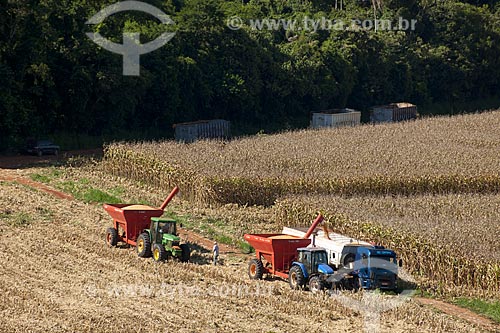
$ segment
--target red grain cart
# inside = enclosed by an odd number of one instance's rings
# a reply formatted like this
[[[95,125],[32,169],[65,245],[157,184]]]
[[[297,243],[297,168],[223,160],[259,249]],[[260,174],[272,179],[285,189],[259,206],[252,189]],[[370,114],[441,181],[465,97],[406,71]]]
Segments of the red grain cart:
[[[311,249],[305,249],[311,242],[309,237],[315,229],[323,220],[323,216],[319,214],[303,238],[282,234],[245,234],[244,239],[255,249],[256,257],[249,262],[248,270],[248,274],[251,279],[261,279],[264,273],[273,275],[288,279],[290,270],[293,266],[293,263],[298,260],[299,252],[311,252]],[[318,250],[325,251],[318,248]]]
[[[249,264],[249,276],[253,279],[261,279],[263,273],[274,275],[288,279],[288,273],[293,263],[297,258],[297,249],[308,246],[312,240],[281,234],[245,234],[244,239],[255,249],[256,255],[256,259],[252,259]]]
[[[110,244],[117,241],[121,241],[136,247],[137,237],[146,229],[150,226],[152,217],[160,217],[164,213],[164,209],[178,192],[179,188],[175,187],[160,207],[161,208],[157,208],[136,204],[104,204],[103,207],[113,219],[114,223],[114,229],[116,234],[114,235],[109,232],[106,235],[106,242]],[[115,241],[111,240],[114,236]]]

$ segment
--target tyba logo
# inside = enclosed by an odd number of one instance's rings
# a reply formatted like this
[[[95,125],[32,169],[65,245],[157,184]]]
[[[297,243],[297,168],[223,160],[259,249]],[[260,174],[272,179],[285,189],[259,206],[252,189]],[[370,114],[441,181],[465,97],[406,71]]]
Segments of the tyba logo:
[[[163,46],[174,37],[175,33],[167,32],[162,33],[158,38],[145,44],[140,44],[140,33],[123,33],[123,44],[118,44],[110,41],[98,33],[87,33],[87,36],[94,42],[105,49],[111,52],[123,55],[123,75],[130,76],[140,76],[140,55],[149,53]],[[127,11],[138,11],[147,13],[155,17],[164,25],[174,24],[173,20],[166,14],[159,9],[151,5],[137,1],[124,1],[109,6],[103,9],[87,21],[86,24],[93,25],[102,23],[107,17],[116,13]]]

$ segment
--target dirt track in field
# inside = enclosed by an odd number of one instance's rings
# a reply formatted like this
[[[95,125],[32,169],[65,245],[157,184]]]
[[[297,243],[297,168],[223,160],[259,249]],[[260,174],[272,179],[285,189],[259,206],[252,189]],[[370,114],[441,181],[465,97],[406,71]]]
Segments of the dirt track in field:
[[[0,170],[0,178],[14,184],[0,184],[0,207],[8,207],[10,211],[25,211],[33,218],[23,227],[12,227],[0,221],[0,288],[5,300],[0,306],[0,331],[45,332],[139,330],[192,332],[253,331],[287,332],[291,331],[338,332],[363,331],[363,319],[329,298],[316,297],[310,293],[290,291],[286,283],[279,281],[249,281],[246,275],[245,255],[226,245],[221,245],[221,254],[227,257],[231,254],[236,256],[217,268],[210,264],[212,241],[187,230],[181,230],[181,237],[195,245],[192,264],[172,262],[161,264],[138,258],[130,248],[107,248],[103,240],[109,217],[101,208],[73,200],[65,194],[21,176],[14,170]],[[382,320],[382,332],[428,331],[425,326],[401,319]],[[445,327],[436,331],[477,331],[474,327],[460,322],[446,322],[441,315],[436,321]],[[494,331],[494,326],[486,326],[484,322],[469,320],[475,316],[455,312],[450,315],[464,318],[483,328]],[[50,220],[39,218],[39,211],[50,209]],[[37,190],[29,191],[15,183],[26,185]],[[434,316],[430,312],[426,320]],[[250,292],[242,295],[241,290]]]
[[[73,200],[73,197],[70,195],[52,188],[42,183],[34,181],[23,176],[19,174],[14,170],[4,169],[0,169],[0,181],[16,182],[23,185],[29,186],[50,194],[60,199]]]
[[[500,326],[493,321],[483,316],[477,314],[467,309],[449,303],[434,299],[424,298],[419,297],[415,300],[418,302],[425,305],[429,305],[443,312],[456,317],[461,318],[486,329],[496,332],[500,332]]]

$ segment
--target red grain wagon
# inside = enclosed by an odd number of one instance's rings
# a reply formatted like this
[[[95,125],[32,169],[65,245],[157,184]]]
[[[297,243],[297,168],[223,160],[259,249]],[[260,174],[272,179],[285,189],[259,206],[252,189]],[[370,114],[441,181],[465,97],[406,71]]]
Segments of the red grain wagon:
[[[175,187],[160,207],[158,208],[142,205],[134,204],[104,204],[103,207],[113,219],[114,223],[114,228],[117,233],[117,240],[135,246],[138,237],[142,232],[142,231],[150,227],[152,217],[160,217],[164,213],[164,209],[178,192],[179,188]],[[107,232],[106,239],[107,243],[110,244],[110,238],[114,236]]]
[[[288,273],[292,264],[297,258],[297,249],[308,246],[312,240],[281,234],[245,234],[244,238],[255,250],[257,260],[250,261],[249,273],[253,279],[254,274],[262,275],[260,272],[277,276],[288,279]]]

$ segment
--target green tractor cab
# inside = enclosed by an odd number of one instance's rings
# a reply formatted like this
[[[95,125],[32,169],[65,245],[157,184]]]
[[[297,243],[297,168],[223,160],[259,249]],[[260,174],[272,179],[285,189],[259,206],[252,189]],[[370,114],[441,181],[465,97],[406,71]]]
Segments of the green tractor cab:
[[[148,257],[152,256],[155,261],[160,262],[172,257],[180,260],[183,262],[188,262],[190,258],[190,249],[188,244],[180,244],[180,238],[177,234],[176,221],[171,219],[156,217],[152,217],[151,222],[150,229],[145,229],[139,236],[137,242],[137,252],[139,257]]]

